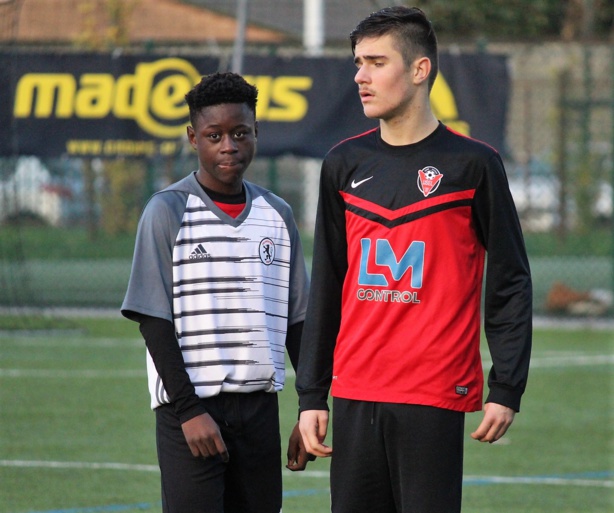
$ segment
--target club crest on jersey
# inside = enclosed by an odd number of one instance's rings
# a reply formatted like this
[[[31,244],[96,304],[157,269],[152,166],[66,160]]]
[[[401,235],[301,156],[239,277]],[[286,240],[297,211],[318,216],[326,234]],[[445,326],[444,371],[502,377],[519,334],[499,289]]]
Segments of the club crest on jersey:
[[[443,176],[436,167],[428,166],[418,171],[418,179],[417,184],[419,189],[425,197],[436,191],[440,184]]]
[[[269,238],[265,238],[261,240],[259,247],[259,255],[262,262],[267,266],[272,264],[274,260],[275,256],[275,245],[273,241]]]

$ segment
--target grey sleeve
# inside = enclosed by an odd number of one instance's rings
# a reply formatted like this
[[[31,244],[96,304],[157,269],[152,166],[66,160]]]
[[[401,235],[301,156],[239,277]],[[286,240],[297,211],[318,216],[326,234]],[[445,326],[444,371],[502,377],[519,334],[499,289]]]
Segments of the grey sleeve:
[[[290,280],[289,300],[288,323],[290,325],[304,321],[307,307],[307,303],[309,294],[310,282],[306,267],[300,234],[292,217],[292,229],[288,227],[290,231],[292,253]]]
[[[137,321],[143,315],[161,318],[173,322],[172,286],[173,276],[173,266],[172,255],[175,242],[180,226],[186,201],[185,194],[175,191],[167,191],[153,196],[146,205],[138,225],[135,247],[130,277],[126,294],[120,310],[125,317]]]
[[[310,283],[309,276],[307,272],[302,244],[300,236],[293,214],[291,207],[283,200],[272,193],[267,193],[266,199],[278,212],[284,220],[289,233],[291,249],[288,317],[288,326],[304,321],[309,293]]]

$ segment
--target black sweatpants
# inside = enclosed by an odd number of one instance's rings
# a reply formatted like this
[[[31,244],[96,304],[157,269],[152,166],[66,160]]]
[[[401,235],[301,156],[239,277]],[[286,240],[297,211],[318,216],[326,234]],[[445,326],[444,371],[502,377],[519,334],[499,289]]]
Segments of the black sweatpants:
[[[162,503],[164,513],[280,513],[282,500],[281,447],[277,393],[254,392],[250,393],[223,393],[215,397],[202,400],[208,412],[218,424],[229,454],[229,462],[223,462],[220,457],[205,458],[193,456],[186,441],[179,421],[171,405],[166,405],[156,408],[156,429],[158,456],[161,471]]]
[[[464,413],[425,406],[357,401],[333,398],[333,454],[331,464],[331,500],[333,513],[457,513],[461,512],[464,420]]]

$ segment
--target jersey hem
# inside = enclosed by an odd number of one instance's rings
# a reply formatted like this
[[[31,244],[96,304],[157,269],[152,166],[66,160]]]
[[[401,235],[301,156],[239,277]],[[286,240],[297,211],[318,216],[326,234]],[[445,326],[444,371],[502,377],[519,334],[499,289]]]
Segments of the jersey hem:
[[[436,397],[418,396],[407,397],[387,392],[385,394],[357,393],[354,389],[350,392],[341,390],[333,390],[331,396],[337,398],[360,401],[403,404],[409,404],[434,407],[443,409],[468,413],[482,410],[482,405],[481,401],[473,401],[461,403],[447,400],[442,400]],[[381,399],[385,396],[385,400]]]

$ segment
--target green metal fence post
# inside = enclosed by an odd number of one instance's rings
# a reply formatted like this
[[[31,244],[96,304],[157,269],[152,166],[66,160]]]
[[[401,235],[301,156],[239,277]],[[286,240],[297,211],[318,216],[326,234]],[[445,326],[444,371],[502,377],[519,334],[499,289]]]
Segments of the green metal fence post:
[[[557,234],[560,242],[565,242],[567,235],[567,204],[568,172],[567,138],[568,102],[568,86],[571,74],[568,69],[564,69],[559,73],[558,88],[559,97],[558,102],[558,115],[559,113],[557,140],[557,165],[560,185],[559,196],[559,217],[557,229]]]
[[[610,152],[612,156],[611,161],[611,182],[612,190],[611,194],[614,196],[614,48],[610,48],[611,68],[611,96],[610,100],[611,112],[611,145]],[[613,208],[610,214],[610,222],[612,234],[612,239],[610,247],[611,249],[612,264],[611,279],[611,288],[613,296],[614,294],[614,197],[612,197],[611,200],[613,204]]]
[[[268,175],[268,187],[272,192],[277,194],[279,193],[278,188],[279,190],[278,176],[277,163],[275,158],[269,158]]]

